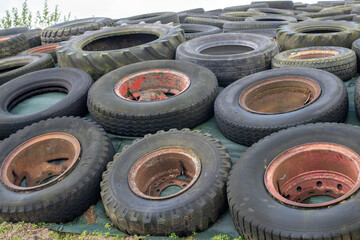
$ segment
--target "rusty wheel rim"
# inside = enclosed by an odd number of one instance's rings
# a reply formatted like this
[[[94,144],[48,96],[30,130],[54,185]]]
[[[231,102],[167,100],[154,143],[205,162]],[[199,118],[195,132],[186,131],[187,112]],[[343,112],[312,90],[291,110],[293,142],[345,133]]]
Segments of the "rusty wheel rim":
[[[239,101],[239,105],[244,109],[249,112],[268,115],[285,113],[295,111],[310,105],[318,99],[321,93],[321,86],[316,82],[307,78],[295,76],[288,76],[284,77],[280,77],[268,79],[257,83],[247,88],[240,94]]]
[[[25,142],[12,151],[5,159],[1,167],[1,179],[7,188],[17,191],[32,191],[42,189],[54,184],[64,178],[67,173],[71,170],[78,160],[80,155],[80,143],[74,136],[64,133],[50,133],[35,137]],[[21,186],[21,182],[26,181],[26,186]]]
[[[0,38],[0,42],[3,41],[10,39],[9,37],[2,37],[4,38]]]
[[[319,49],[317,50],[306,50],[294,52],[289,55],[288,54],[288,58],[295,59],[306,59],[323,58],[332,57],[337,55],[341,53],[340,52],[335,50]]]
[[[129,187],[135,194],[145,199],[154,200],[162,200],[171,198],[180,195],[192,187],[200,176],[201,170],[201,163],[199,157],[191,150],[179,147],[167,147],[165,148],[157,149],[141,157],[133,166],[130,170],[128,178]],[[181,190],[168,196],[161,196],[161,193],[170,186],[176,186],[181,188]]]
[[[167,99],[178,95],[182,93],[187,90],[190,85],[190,78],[185,74],[181,72],[175,70],[169,69],[153,69],[145,71],[138,72],[125,77],[118,82],[115,86],[115,92],[118,97],[131,101],[146,102],[158,101]]]
[[[345,200],[357,191],[360,186],[360,156],[350,149],[340,145],[329,143],[312,143],[298,146],[290,149],[282,153],[272,160],[266,170],[264,178],[266,188],[272,196],[281,202],[296,207],[313,208],[326,207]],[[303,203],[303,201],[315,196],[327,196],[335,199],[326,202],[309,204]]]
[[[60,44],[51,44],[49,45],[37,47],[33,49],[28,51],[28,53],[42,53],[51,51],[56,49],[59,45]]]

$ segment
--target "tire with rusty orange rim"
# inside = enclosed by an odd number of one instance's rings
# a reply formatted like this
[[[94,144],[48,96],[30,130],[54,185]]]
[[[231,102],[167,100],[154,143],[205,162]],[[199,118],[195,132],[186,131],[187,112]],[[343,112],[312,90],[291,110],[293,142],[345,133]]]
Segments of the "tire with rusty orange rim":
[[[347,48],[332,46],[316,46],[314,47],[310,47],[293,49],[281,52],[275,55],[272,59],[272,68],[293,67],[306,67],[320,69],[330,72],[336,75],[344,81],[349,80],[355,76],[357,71],[357,66],[356,62],[357,60],[355,52],[352,50]]]
[[[225,147],[216,139],[209,134],[203,134],[199,131],[192,131],[188,129],[178,130],[172,129],[168,132],[160,131],[153,135],[149,134],[144,137],[135,141],[130,145],[125,147],[120,154],[115,156],[114,161],[109,163],[103,177],[101,184],[101,194],[106,212],[116,227],[130,234],[169,236],[172,232],[182,236],[207,229],[210,223],[214,223],[227,208],[225,189],[228,173],[231,167],[230,157]]]
[[[291,128],[272,134],[255,144],[245,152],[232,168],[228,183],[228,191],[229,207],[236,227],[242,237],[247,240],[254,239],[286,239],[301,240],[310,239],[314,240],[347,239],[357,239],[359,235],[359,225],[360,217],[356,211],[359,207],[360,165],[360,127],[351,125],[328,123],[316,123]]]
[[[154,60],[129,65],[115,70],[107,74],[95,82],[90,89],[87,102],[89,111],[94,120],[101,124],[108,131],[119,135],[130,136],[142,136],[148,133],[153,133],[160,130],[168,130],[171,128],[192,128],[208,120],[213,114],[213,104],[218,93],[217,79],[211,71],[201,66],[183,61],[167,60]]]
[[[249,146],[269,134],[289,127],[307,123],[324,122],[342,122],[346,119],[348,107],[348,100],[346,88],[342,80],[336,76],[326,71],[310,68],[279,68],[257,73],[237,81],[225,88],[218,96],[215,102],[215,117],[219,128],[223,135],[229,139],[246,146]]]
[[[57,62],[57,58],[55,49],[61,45],[58,43],[54,43],[52,44],[48,44],[40,46],[37,46],[26,50],[19,54],[19,55],[39,53],[46,53],[51,55],[55,62],[56,64]]]
[[[1,166],[0,173],[0,194],[1,204],[0,221],[23,221],[36,223],[39,222],[66,222],[80,215],[92,204],[98,200],[101,176],[108,162],[112,160],[114,153],[113,146],[103,129],[92,121],[73,117],[62,117],[39,122],[20,130],[0,143],[0,162]]]

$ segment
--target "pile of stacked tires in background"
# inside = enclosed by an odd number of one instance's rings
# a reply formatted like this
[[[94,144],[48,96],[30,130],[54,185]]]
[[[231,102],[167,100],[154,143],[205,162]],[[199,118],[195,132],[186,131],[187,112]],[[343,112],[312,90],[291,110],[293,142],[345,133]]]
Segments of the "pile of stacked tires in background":
[[[360,2],[338,1],[320,1],[315,4],[294,3],[290,1],[264,1],[209,11],[199,8],[177,13],[171,12],[151,13],[117,20],[96,17],[65,22],[40,30],[30,30],[24,27],[0,30],[0,143],[1,176],[0,193],[0,221],[67,222],[80,215],[101,196],[107,214],[116,227],[130,234],[166,236],[173,233],[183,236],[208,229],[229,207],[237,230],[244,239],[360,239],[359,193],[360,181],[360,127],[343,124],[348,114],[348,94],[344,82],[353,79],[359,70],[360,50]],[[190,130],[214,116],[222,135],[235,142],[250,147],[233,166],[227,150],[220,141],[209,134]],[[66,97],[44,110],[27,114],[12,114],[11,109],[24,100],[45,92],[64,92]],[[139,138],[116,154],[107,133]],[[358,114],[360,106],[360,81],[355,86],[355,107]],[[306,201],[315,196],[326,197],[326,201],[315,203]],[[172,187],[176,191],[165,193]]]

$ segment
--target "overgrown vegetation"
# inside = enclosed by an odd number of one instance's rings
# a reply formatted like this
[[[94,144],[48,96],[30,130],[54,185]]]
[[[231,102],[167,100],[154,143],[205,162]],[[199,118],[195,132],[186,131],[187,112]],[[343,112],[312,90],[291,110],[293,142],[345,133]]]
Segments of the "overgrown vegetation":
[[[59,8],[56,4],[54,11],[50,12],[48,5],[47,0],[44,1],[44,6],[42,11],[36,11],[35,15],[30,11],[28,7],[27,0],[25,0],[22,5],[22,10],[21,8],[20,12],[18,8],[14,7],[10,10],[5,10],[5,15],[0,20],[0,28],[7,28],[23,26],[27,26],[30,28],[42,28],[64,21],[70,21],[71,13],[63,15]]]

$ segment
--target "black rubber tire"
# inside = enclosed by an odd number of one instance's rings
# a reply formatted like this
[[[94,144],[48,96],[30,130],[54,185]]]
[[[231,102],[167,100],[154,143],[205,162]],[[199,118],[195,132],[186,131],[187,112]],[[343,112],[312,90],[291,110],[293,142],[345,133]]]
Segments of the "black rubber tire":
[[[116,24],[120,24],[124,23],[131,24],[137,24],[141,22],[150,23],[154,23],[158,21],[159,21],[163,24],[174,22],[172,23],[180,23],[179,18],[176,12],[157,12],[155,13],[151,13],[133,16],[131,17],[121,19],[116,22]]]
[[[303,7],[299,7],[295,8],[296,10],[301,11],[315,13],[315,12],[319,12],[324,8],[320,6],[307,5],[309,6]]]
[[[2,29],[0,31],[0,36],[4,36],[17,34],[24,33],[30,30],[29,29],[28,27],[12,27],[14,28]]]
[[[258,22],[268,22],[275,23],[279,24],[279,26],[290,23],[296,23],[297,21],[296,17],[275,15],[276,16],[270,15],[272,16],[269,15],[265,16],[259,16],[249,17],[245,19],[245,21]]]
[[[50,54],[56,64],[57,62],[57,58],[55,49],[47,49],[47,48],[52,46],[55,47],[59,46],[59,43],[52,43],[54,44],[49,44],[43,45],[36,47],[31,48],[24,51],[18,54],[19,55],[24,55],[38,53],[45,53]]]
[[[360,39],[355,40],[352,44],[352,45],[351,49],[355,52],[357,59],[357,72],[360,73]]]
[[[226,33],[230,32],[231,33],[250,33],[262,35],[267,37],[275,39],[276,37],[276,33],[277,29],[262,29],[244,30],[229,30],[225,29],[224,32]]]
[[[284,25],[284,23],[275,22],[265,21],[264,22],[260,21],[245,21],[241,22],[229,22],[224,24],[223,29],[224,32],[228,32],[240,30],[246,30],[265,29],[271,29],[275,30],[280,26]],[[287,23],[285,23],[285,24],[289,24]]]
[[[250,8],[269,8],[269,5],[266,3],[251,3],[253,4],[246,5],[242,5],[226,7],[222,10],[225,12],[233,12],[246,11]]]
[[[279,53],[272,58],[272,68],[295,67],[301,67],[314,68],[324,70],[334,74],[344,81],[350,80],[356,75],[357,69],[357,60],[356,55],[354,51],[350,49],[341,47],[323,46],[324,47],[309,47],[289,50]],[[325,57],[313,57],[302,59],[293,58],[300,55],[301,51],[309,51],[323,50],[336,51],[339,53],[336,55]]]
[[[88,32],[82,35],[63,43],[56,49],[59,66],[64,67],[74,67],[82,69],[88,72],[95,80],[107,73],[117,68],[130,64],[147,60],[168,59],[174,59],[176,49],[181,43],[186,41],[183,31],[179,26],[175,27],[161,24],[137,24],[135,25],[127,25],[108,28],[97,31]],[[110,41],[106,42],[105,50],[98,49],[94,52],[89,49],[83,50],[84,46],[99,39],[110,39],[115,36],[125,36],[123,42],[117,41],[121,46],[116,49],[106,50],[116,41]],[[149,37],[145,38],[141,34],[157,38],[148,40]],[[135,31],[135,33],[142,37],[139,39],[133,37]]]
[[[265,70],[270,68],[271,58],[278,53],[278,47],[276,42],[267,37],[255,34],[245,33],[220,33],[201,37],[185,42],[178,47],[176,53],[176,59],[192,62],[206,67],[215,73],[220,86],[226,86],[235,81],[248,75]],[[246,47],[245,52],[235,53],[225,49],[225,52],[220,55],[217,53],[214,55],[202,53],[205,49],[210,49],[214,47],[231,46],[231,45],[244,46]],[[253,49],[255,51],[249,51],[248,48]]]
[[[199,131],[191,131],[188,129],[178,130],[172,129],[168,132],[160,131],[153,135],[146,135],[145,138],[136,140],[129,146],[125,146],[121,154],[116,156],[113,161],[108,164],[107,169],[103,175],[103,180],[101,183],[101,194],[106,212],[113,224],[121,230],[130,234],[149,235],[153,236],[158,235],[167,236],[173,233],[180,236],[184,236],[207,229],[210,224],[215,222],[227,208],[225,187],[229,171],[232,165],[229,154],[220,141],[214,138],[209,134],[203,134]],[[182,147],[191,150],[201,159],[202,165],[201,173],[195,184],[185,192],[179,195],[169,199],[161,201],[153,201],[141,198],[134,194],[128,185],[128,175],[131,167],[142,155],[166,146],[171,146]]]
[[[26,38],[23,34],[16,34],[14,35],[9,35],[2,37],[0,37],[0,58],[3,58],[11,56],[16,54],[24,50],[29,48],[29,45]],[[3,38],[6,40],[1,40]]]
[[[45,69],[24,75],[10,81],[0,86],[0,139],[7,137],[11,134],[24,127],[38,121],[50,118],[64,116],[85,116],[88,112],[86,105],[87,93],[93,81],[87,73],[79,69],[73,68],[56,68],[52,69]],[[25,99],[38,94],[55,91],[67,93],[67,96],[52,106],[37,112],[23,115],[17,115],[10,113],[11,109],[17,104]]]
[[[324,17],[311,19],[314,21],[326,21],[330,20],[335,21],[353,21],[353,18],[359,16],[355,14],[342,14],[344,15],[339,15]]]
[[[194,8],[192,9],[184,10],[176,13],[179,13],[177,14],[186,13],[197,13],[202,14],[206,11],[202,8]]]
[[[332,7],[324,8],[319,12],[322,12],[332,10],[340,10],[344,13],[342,14],[349,14],[354,7],[358,7],[360,5],[356,4],[349,4],[347,5],[334,6]]]
[[[332,74],[322,70],[307,68],[281,68],[279,69],[274,69],[254,74],[233,83],[223,90],[218,96],[215,102],[215,116],[217,124],[222,134],[227,138],[242,145],[249,146],[266,136],[272,133],[289,127],[308,123],[323,122],[343,122],[346,118],[348,110],[348,98],[346,88],[342,80]],[[320,85],[322,91],[320,97],[313,103],[303,108],[294,111],[278,114],[269,114],[267,115],[250,112],[241,107],[238,102],[241,93],[246,89],[256,83],[272,78],[280,77],[282,76],[295,76],[312,79]]]
[[[1,85],[15,78],[31,72],[37,71],[43,69],[56,67],[54,61],[50,55],[45,53],[36,53],[38,54],[27,55],[29,56],[24,55],[20,55],[6,58],[0,59],[0,85]]]
[[[262,13],[275,15],[290,16],[295,16],[295,15],[291,10],[287,10],[274,8],[251,8],[247,11],[252,12],[258,12]]]
[[[354,102],[356,113],[359,120],[360,118],[360,80],[359,80],[360,78],[359,77],[356,81],[354,92]]]
[[[90,18],[78,19],[61,23],[48,27],[44,29],[41,35],[41,40],[42,44],[46,44],[65,41],[69,40],[71,36],[75,36],[83,34],[87,31],[93,31],[98,30],[106,26],[113,26],[113,20],[109,18],[95,17]]]
[[[1,150],[0,155],[1,162],[19,145],[37,136],[44,134],[57,132],[66,133],[72,135],[80,142],[81,148],[81,153],[79,161],[73,168],[66,177],[52,185],[36,191],[22,192],[17,192],[7,188],[2,184],[0,184],[1,211],[0,217],[0,221],[7,221],[16,222],[23,221],[35,223],[41,222],[54,223],[67,222],[82,214],[91,204],[95,204],[99,197],[101,176],[106,167],[106,164],[111,161],[114,154],[114,150],[112,145],[104,130],[92,121],[73,117],[62,117],[39,122],[25,128],[1,142],[0,147]]]
[[[182,23],[184,24],[180,24],[181,29],[185,30],[184,31],[185,36],[186,40],[188,40],[199,37],[207,35],[218,34],[216,33],[220,33],[223,31],[221,29],[214,26],[197,24],[188,24]]]
[[[28,42],[29,46],[29,48],[33,48],[41,45],[41,36],[42,30],[36,29],[32,29],[34,30],[30,30],[22,34],[26,35],[25,36]]]
[[[193,24],[198,24],[214,26],[219,28],[222,29],[223,25],[230,21],[228,21],[221,19],[216,19],[204,17],[187,17],[184,19],[184,23]]]
[[[194,17],[205,18],[214,19],[218,19],[218,17],[219,16],[215,15],[200,13],[181,13],[183,14],[178,14],[180,22],[181,23],[185,23],[185,19],[188,17]]]
[[[327,240],[336,239],[357,239],[359,235],[359,215],[354,210],[358,208],[359,198],[359,191],[339,204],[323,208],[305,208],[290,207],[276,200],[267,190],[264,183],[264,173],[270,162],[279,154],[291,148],[308,143],[324,142],[337,144],[348,148],[360,155],[359,141],[360,137],[360,128],[356,126],[343,124],[319,123],[286,129],[265,138],[247,150],[234,165],[230,173],[227,190],[229,206],[234,223],[239,233],[244,240],[257,239]]]
[[[99,123],[109,132],[126,136],[142,136],[148,133],[153,133],[160,130],[167,130],[171,128],[192,128],[204,122],[213,116],[213,107],[214,101],[218,93],[218,85],[215,75],[207,69],[201,66],[186,62],[170,60],[158,60],[133,64],[115,70],[99,79],[89,90],[88,101],[88,109],[93,119]],[[191,82],[189,88],[182,93],[171,98],[165,100],[150,102],[139,102],[126,100],[119,97],[115,94],[114,89],[119,80],[137,72],[147,71],[152,69],[172,69],[183,73],[189,77]]]
[[[251,12],[242,12],[238,11],[240,12],[226,12],[219,15],[219,19],[221,19],[229,21],[243,21],[248,17],[260,16],[264,16],[266,14],[261,13]]]
[[[290,9],[290,10],[294,9],[294,5],[293,1],[255,1],[257,2],[253,2],[250,4],[260,3],[264,3],[268,4],[270,8],[286,9]]]
[[[281,26],[277,32],[276,38],[279,44],[282,51],[297,48],[315,46],[339,46],[349,48],[351,48],[351,44],[357,39],[360,38],[360,25],[356,23],[352,22],[340,21],[305,21],[300,23],[294,23]],[[304,28],[308,32],[322,31],[326,30],[331,32],[314,34],[308,33],[304,33]]]
[[[340,15],[344,14],[343,11],[339,10],[330,10],[332,11],[328,10],[330,11],[318,12],[316,12],[299,14],[298,16],[304,16],[312,18],[326,17],[331,16]]]

